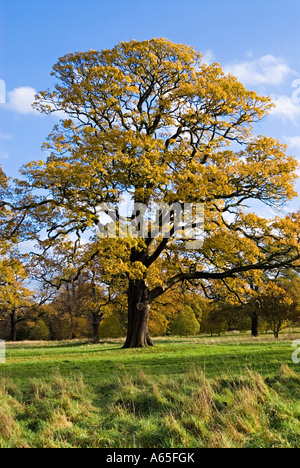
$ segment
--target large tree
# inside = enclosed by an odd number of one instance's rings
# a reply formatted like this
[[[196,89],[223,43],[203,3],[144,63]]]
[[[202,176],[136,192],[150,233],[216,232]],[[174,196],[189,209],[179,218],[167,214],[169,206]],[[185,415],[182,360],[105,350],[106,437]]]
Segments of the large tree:
[[[286,154],[286,147],[272,138],[253,136],[253,125],[265,117],[272,106],[271,100],[246,89],[235,77],[225,74],[219,64],[206,65],[202,61],[202,55],[190,47],[163,39],[154,39],[147,41],[122,43],[110,50],[70,53],[60,59],[52,71],[57,83],[54,89],[38,94],[35,107],[45,113],[60,112],[61,122],[53,130],[44,146],[49,154],[46,161],[31,162],[23,171],[26,177],[19,185],[18,195],[23,197],[14,209],[30,214],[36,230],[41,229],[39,242],[45,258],[57,245],[70,237],[74,243],[73,255],[83,260],[74,279],[97,258],[107,279],[113,282],[117,276],[127,283],[128,305],[128,331],[125,347],[138,347],[152,345],[148,327],[149,306],[165,292],[185,280],[205,288],[208,281],[247,277],[252,271],[275,270],[283,266],[290,267],[299,262],[299,214],[269,221],[247,211],[244,205],[252,200],[278,207],[295,195],[294,188],[296,160]],[[123,195],[148,206],[154,203],[201,203],[205,205],[205,231],[203,248],[191,251],[186,250],[183,240],[174,236],[176,230],[170,221],[171,239],[164,236],[152,238],[98,239],[94,236],[89,244],[79,242],[98,224],[97,207],[104,202],[119,203]]]

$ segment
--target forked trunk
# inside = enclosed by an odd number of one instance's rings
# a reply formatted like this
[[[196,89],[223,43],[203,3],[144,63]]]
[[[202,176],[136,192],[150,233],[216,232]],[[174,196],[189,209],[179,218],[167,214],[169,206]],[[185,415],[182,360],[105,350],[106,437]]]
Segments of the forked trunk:
[[[150,307],[148,300],[149,290],[144,280],[133,280],[135,281],[130,281],[128,291],[128,324],[127,337],[123,348],[138,348],[142,347],[153,346],[153,343],[150,337],[148,322]]]

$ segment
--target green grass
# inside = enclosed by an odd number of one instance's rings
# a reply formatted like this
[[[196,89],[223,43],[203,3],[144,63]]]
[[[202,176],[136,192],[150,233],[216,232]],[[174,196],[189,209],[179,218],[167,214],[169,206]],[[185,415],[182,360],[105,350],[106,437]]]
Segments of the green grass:
[[[300,366],[294,365],[291,360],[293,349],[290,342],[296,337],[285,335],[276,342],[268,335],[255,340],[246,335],[234,335],[218,338],[168,338],[156,339],[154,349],[120,350],[121,342],[114,340],[97,345],[81,342],[51,343],[27,343],[7,344],[7,364],[0,366],[0,447],[156,447],[300,447]]]

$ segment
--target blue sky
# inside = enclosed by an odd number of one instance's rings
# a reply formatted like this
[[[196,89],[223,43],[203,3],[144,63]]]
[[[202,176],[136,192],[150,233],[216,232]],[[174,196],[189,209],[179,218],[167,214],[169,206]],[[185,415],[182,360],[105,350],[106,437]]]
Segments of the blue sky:
[[[0,0],[0,78],[6,83],[6,103],[0,104],[0,163],[7,175],[16,177],[21,164],[43,157],[40,147],[56,121],[53,116],[42,116],[31,110],[30,106],[35,92],[53,86],[53,80],[50,76],[51,68],[60,56],[72,51],[109,48],[121,41],[133,39],[141,40],[156,37],[166,37],[172,41],[189,44],[204,53],[207,61],[216,61],[222,64],[226,71],[236,74],[247,87],[262,94],[271,95],[277,105],[276,110],[256,129],[256,133],[276,137],[289,144],[289,153],[300,158],[300,94],[296,92],[300,85],[300,0],[229,0],[225,1],[217,0],[204,1],[200,0],[154,0],[150,1],[136,0],[59,0]],[[299,199],[292,203],[293,209],[299,209]]]

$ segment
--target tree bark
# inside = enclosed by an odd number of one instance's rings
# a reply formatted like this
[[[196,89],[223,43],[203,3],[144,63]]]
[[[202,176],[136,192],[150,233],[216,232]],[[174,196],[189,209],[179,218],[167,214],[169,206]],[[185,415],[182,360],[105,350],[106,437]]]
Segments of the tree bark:
[[[281,324],[274,324],[274,328],[273,331],[275,339],[279,339],[279,336],[281,328]]]
[[[258,337],[259,335],[258,324],[259,326],[259,320],[258,315],[256,311],[255,310],[252,314],[251,319],[252,320],[251,331],[252,337]]]
[[[128,322],[127,337],[123,348],[138,348],[150,346],[154,346],[150,336],[148,324],[148,320],[150,308],[149,299],[149,290],[144,280],[131,280],[129,284],[128,293]]]
[[[100,325],[103,320],[103,313],[101,314],[96,313],[92,313],[93,321],[93,342],[98,343],[100,342]]]
[[[11,313],[10,317],[11,325],[11,337],[10,337],[12,342],[16,342],[17,340],[17,323],[16,316],[16,312],[15,310]]]

